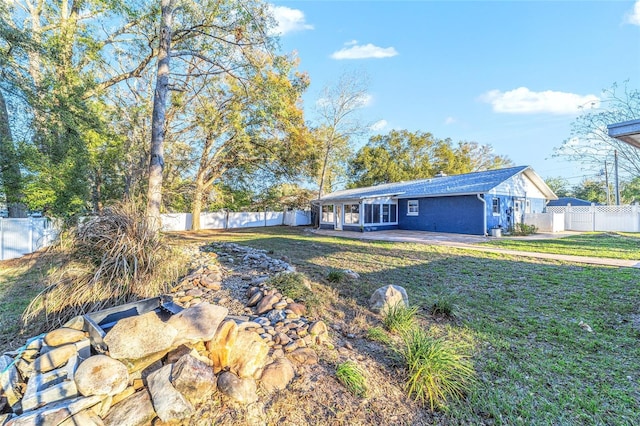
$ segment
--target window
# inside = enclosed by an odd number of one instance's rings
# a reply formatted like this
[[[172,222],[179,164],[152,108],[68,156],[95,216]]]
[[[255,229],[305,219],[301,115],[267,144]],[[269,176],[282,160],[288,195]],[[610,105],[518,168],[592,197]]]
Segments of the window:
[[[525,213],[529,214],[530,212],[531,214],[531,200],[529,200],[527,199],[525,203]]]
[[[359,224],[359,209],[361,207],[357,204],[350,205],[344,205],[344,224]]]
[[[498,215],[500,214],[500,199],[498,198],[493,198],[492,201],[492,213]]]
[[[323,205],[322,208],[322,222],[327,223],[333,223],[334,221],[334,205]]]
[[[419,201],[417,200],[408,200],[408,204],[407,213],[408,216],[417,216],[419,213]]]
[[[397,204],[364,204],[364,223],[367,224],[392,223],[397,223]]]

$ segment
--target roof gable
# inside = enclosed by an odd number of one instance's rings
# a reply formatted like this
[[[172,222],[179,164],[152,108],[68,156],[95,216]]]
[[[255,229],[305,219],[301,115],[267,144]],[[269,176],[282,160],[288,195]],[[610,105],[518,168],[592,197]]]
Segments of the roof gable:
[[[436,177],[411,181],[385,184],[369,187],[359,188],[333,192],[321,198],[321,201],[352,199],[373,198],[387,196],[393,196],[397,198],[428,197],[463,195],[482,193],[487,193],[502,183],[514,176],[524,172],[529,179],[550,199],[557,198],[540,177],[528,166],[515,167],[448,176]]]

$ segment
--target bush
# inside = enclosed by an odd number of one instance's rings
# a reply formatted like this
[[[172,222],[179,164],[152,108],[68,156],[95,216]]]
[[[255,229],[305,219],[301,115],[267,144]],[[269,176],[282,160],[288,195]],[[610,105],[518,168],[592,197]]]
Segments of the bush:
[[[384,310],[383,324],[387,330],[394,333],[406,330],[415,326],[416,316],[418,309],[417,307],[408,307],[404,305],[405,304],[401,302],[387,308],[385,312]]]
[[[92,218],[76,227],[69,229],[59,244],[51,249],[66,253],[70,262],[47,278],[47,286],[28,306],[22,317],[25,324],[42,314],[46,315],[44,328],[57,327],[74,316],[143,298],[153,297],[168,292],[170,286],[184,270],[186,262],[165,243],[160,233],[151,227],[142,213],[131,204],[120,204],[107,209],[104,215]]]
[[[437,297],[437,298],[431,306],[430,309],[431,314],[435,316],[440,316],[448,318],[455,318],[457,307],[454,296],[449,295],[442,295]]]
[[[528,225],[524,223],[517,223],[510,229],[510,233],[515,236],[524,236],[531,235],[537,233],[538,229],[535,225]]]
[[[366,379],[363,373],[355,363],[351,361],[347,361],[338,365],[336,369],[336,376],[341,383],[355,396],[362,397],[366,397],[367,392]]]
[[[278,289],[284,296],[303,303],[309,308],[314,308],[320,305],[320,299],[311,289],[311,287],[305,275],[297,272],[291,273],[280,273],[276,275],[269,280],[269,285]]]
[[[423,405],[428,405],[432,410],[445,408],[447,401],[463,397],[469,390],[474,382],[475,372],[467,357],[457,352],[456,348],[446,341],[429,336],[424,330],[415,327],[401,332],[401,345],[394,348],[407,370],[407,381],[406,388],[408,395]]]
[[[346,275],[344,271],[340,270],[332,270],[328,273],[327,277],[328,281],[335,283],[338,283],[343,281]]]
[[[390,344],[391,340],[385,331],[380,327],[372,327],[367,330],[366,334],[366,338],[370,340],[379,342],[385,344]]]

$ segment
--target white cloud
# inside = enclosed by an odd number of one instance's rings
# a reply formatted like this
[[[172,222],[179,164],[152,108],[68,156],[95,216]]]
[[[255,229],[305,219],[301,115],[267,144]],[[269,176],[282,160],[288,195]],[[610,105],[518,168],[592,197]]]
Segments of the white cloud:
[[[560,115],[567,114],[575,114],[586,108],[599,108],[600,100],[596,95],[586,95],[584,96],[566,92],[550,91],[534,92],[525,87],[521,87],[510,91],[504,92],[497,90],[492,90],[484,94],[480,98],[481,101],[491,104],[495,112],[503,113],[520,114],[548,113]]]
[[[380,131],[387,127],[388,126],[388,122],[386,120],[382,119],[374,123],[370,126],[370,129],[373,131]]]
[[[444,122],[445,125],[450,125],[455,123],[458,121],[453,117],[450,116],[446,118]]]
[[[337,60],[350,59],[386,58],[398,55],[398,53],[394,47],[382,48],[369,43],[364,45],[359,45],[356,40],[352,40],[352,41],[345,43],[345,47],[335,52],[330,57]]]
[[[639,0],[635,2],[635,3],[632,11],[627,14],[624,21],[630,24],[640,26],[640,0]]]
[[[277,22],[277,26],[273,29],[273,33],[282,35],[293,32],[299,31],[310,30],[314,29],[313,25],[306,23],[304,14],[301,10],[293,9],[283,6],[275,6],[271,5],[271,10],[275,19]]]

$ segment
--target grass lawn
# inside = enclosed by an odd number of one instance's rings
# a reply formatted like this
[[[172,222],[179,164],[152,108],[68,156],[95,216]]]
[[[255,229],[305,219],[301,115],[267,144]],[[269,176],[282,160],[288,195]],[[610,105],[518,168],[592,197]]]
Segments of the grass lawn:
[[[446,247],[403,243],[361,241],[317,236],[299,229],[279,227],[267,229],[209,233],[207,239],[230,241],[270,251],[273,256],[287,256],[296,267],[314,280],[333,287],[343,296],[365,306],[371,293],[381,285],[396,284],[406,287],[412,303],[426,309],[441,298],[455,301],[457,321],[436,320],[425,313],[425,325],[433,334],[445,336],[466,346],[472,355],[479,382],[465,401],[454,403],[444,415],[449,424],[621,424],[640,424],[640,270],[590,266],[468,251]],[[620,249],[622,237],[586,237],[571,244],[587,246],[610,253]],[[360,274],[360,280],[333,283],[325,278],[331,269],[350,268]],[[593,242],[602,240],[611,243],[611,247]],[[594,331],[590,332],[579,325],[581,321]],[[627,246],[627,254],[635,250]]]
[[[635,233],[587,233],[578,235],[561,238],[542,240],[508,239],[496,239],[483,244],[495,247],[514,250],[583,256],[634,260],[640,260],[640,234]]]

